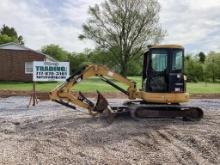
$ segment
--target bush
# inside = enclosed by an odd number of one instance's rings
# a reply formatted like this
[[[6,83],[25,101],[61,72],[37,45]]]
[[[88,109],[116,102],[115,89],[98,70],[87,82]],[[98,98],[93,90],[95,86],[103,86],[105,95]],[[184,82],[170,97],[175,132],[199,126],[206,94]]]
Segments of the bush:
[[[204,73],[203,64],[196,60],[196,59],[188,58],[190,59],[186,59],[185,62],[185,73],[188,78],[188,81],[196,82],[201,81],[205,80],[204,79]]]

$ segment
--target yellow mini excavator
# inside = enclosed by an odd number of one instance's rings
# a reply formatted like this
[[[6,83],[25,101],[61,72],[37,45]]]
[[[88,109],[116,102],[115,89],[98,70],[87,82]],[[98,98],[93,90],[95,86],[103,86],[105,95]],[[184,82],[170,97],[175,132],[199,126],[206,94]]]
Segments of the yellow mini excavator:
[[[107,117],[108,121],[111,122],[117,114],[129,113],[134,119],[151,117],[155,118],[176,118],[176,117],[192,121],[200,120],[203,116],[203,111],[198,107],[193,107],[179,104],[189,100],[189,95],[186,91],[186,78],[184,75],[184,48],[179,45],[159,45],[155,46],[150,46],[148,51],[144,55],[142,81],[142,89],[138,90],[136,87],[136,83],[112,71],[106,67],[99,65],[88,65],[81,68],[57,88],[50,92],[49,96],[51,100],[61,104],[75,109],[75,105],[88,110],[90,114],[94,116],[98,114],[102,114]],[[102,80],[128,96],[129,100],[118,105],[110,104],[108,102],[101,93],[97,91],[98,95],[97,102],[95,103],[86,98],[80,91],[76,97],[72,92],[72,88],[81,81],[94,76],[98,77]],[[124,84],[128,86],[127,90],[122,88],[112,81],[112,79]]]

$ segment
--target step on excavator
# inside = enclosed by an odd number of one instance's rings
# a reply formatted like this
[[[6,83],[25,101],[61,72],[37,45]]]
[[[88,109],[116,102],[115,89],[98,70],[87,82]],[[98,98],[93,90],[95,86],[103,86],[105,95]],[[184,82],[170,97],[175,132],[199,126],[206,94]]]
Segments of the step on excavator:
[[[184,48],[179,45],[157,45],[155,46],[149,46],[148,50],[144,55],[142,81],[142,89],[137,89],[135,82],[126,78],[119,74],[112,71],[106,67],[101,65],[88,65],[81,68],[75,73],[72,75],[62,84],[49,93],[49,96],[51,100],[71,108],[76,109],[76,105],[84,109],[87,109],[92,116],[95,116],[100,114],[106,117],[107,121],[111,123],[117,115],[127,113],[134,119],[143,118],[180,118],[189,121],[197,121],[203,118],[203,111],[198,107],[187,106],[180,103],[189,102],[189,95],[186,91],[186,77],[184,74]],[[113,87],[125,94],[128,98],[128,100],[120,104],[110,104],[104,96],[98,91],[97,103],[95,103],[87,98],[80,91],[77,96],[73,94],[73,87],[82,81],[89,78],[96,76]],[[115,83],[115,80],[128,86],[127,90]]]

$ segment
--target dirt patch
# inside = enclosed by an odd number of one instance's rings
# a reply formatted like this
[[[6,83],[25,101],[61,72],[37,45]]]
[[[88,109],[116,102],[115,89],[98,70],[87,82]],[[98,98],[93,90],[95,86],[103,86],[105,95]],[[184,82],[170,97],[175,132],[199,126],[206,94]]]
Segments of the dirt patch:
[[[74,110],[68,109],[55,103],[48,101],[42,101],[36,107],[26,108],[28,97],[12,97],[8,98],[0,98],[0,164],[127,164],[216,164],[220,164],[220,100],[192,100],[189,104],[193,106],[199,106],[204,110],[205,114],[204,119],[198,122],[186,122],[179,119],[142,119],[138,121],[134,121],[128,116],[117,117],[114,122],[110,125],[101,117],[91,117],[87,112],[80,109]],[[113,102],[120,102],[123,100],[110,100]]]
[[[32,92],[30,91],[18,91],[4,90],[0,90],[0,97],[7,98],[7,97],[16,96],[30,96]],[[201,94],[197,93],[199,94],[190,94],[190,98],[193,99],[220,99],[220,93],[208,94]],[[102,92],[103,95],[108,98],[125,98],[126,100],[127,96],[125,94],[118,92]],[[41,100],[48,100],[49,98],[48,92],[37,92],[37,97]],[[98,96],[96,92],[83,92],[83,93],[86,97],[90,97],[90,98]],[[73,92],[74,95],[76,95],[79,93],[77,92]]]

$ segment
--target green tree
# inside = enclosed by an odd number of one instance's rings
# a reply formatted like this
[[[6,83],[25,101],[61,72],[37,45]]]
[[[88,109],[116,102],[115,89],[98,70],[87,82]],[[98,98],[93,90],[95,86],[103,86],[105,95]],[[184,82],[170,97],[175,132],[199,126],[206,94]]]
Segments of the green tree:
[[[111,51],[107,50],[104,50],[97,48],[93,51],[92,51],[88,54],[89,60],[92,63],[97,64],[104,65],[110,68],[116,70],[114,71],[119,72],[120,70],[118,66],[117,67],[117,62],[115,60],[113,55]]]
[[[186,55],[185,57],[185,61],[187,61],[191,60],[191,55]]]
[[[187,55],[185,59],[185,73],[187,77],[188,81],[192,81],[195,82],[199,81],[203,81],[204,77],[204,73],[203,64],[198,62],[197,59],[191,56]]]
[[[73,53],[68,55],[68,60],[70,63],[70,69],[72,73],[76,72],[79,68],[89,63],[88,60],[88,58],[86,54],[82,53]]]
[[[13,42],[18,43],[24,45],[24,41],[22,36],[20,34],[19,37],[16,31],[13,27],[8,27],[10,26],[3,25],[3,26],[0,30],[0,44],[8,43],[9,42]]]
[[[207,59],[205,65],[205,74],[207,78],[207,79],[211,79],[213,83],[214,82],[216,81],[216,79],[220,79],[220,53],[212,52],[210,52],[207,57]]]
[[[100,5],[96,4],[94,7],[90,7],[89,10],[90,17],[88,21],[83,26],[83,33],[79,37],[81,40],[86,38],[95,41],[98,46],[103,49],[107,49],[111,51],[113,55],[114,60],[120,68],[120,73],[126,76],[128,72],[128,65],[130,61],[131,61],[142,52],[143,52],[148,44],[156,44],[163,38],[165,33],[162,29],[159,24],[159,16],[160,6],[157,0],[107,0]]]
[[[132,68],[128,70],[128,76],[140,76],[142,75],[143,65],[143,56],[136,58],[133,60],[129,61],[128,66],[128,68]]]
[[[199,60],[201,63],[204,63],[206,59],[206,57],[205,53],[201,52],[198,54]]]
[[[42,47],[41,51],[44,53],[49,55],[55,59],[59,61],[67,61],[68,59],[68,57],[70,53],[62,48],[58,45],[52,44],[48,45],[47,45],[43,47]]]
[[[97,64],[104,65],[116,71],[116,72],[120,72],[120,67],[117,62],[117,61],[114,60],[114,56],[110,50],[104,50],[97,48],[95,50],[91,51],[90,52],[88,55],[89,62],[92,63]],[[133,60],[129,61],[128,66],[128,68],[132,68],[133,69],[129,69],[127,75],[130,76],[136,76],[141,74],[143,62],[143,58],[138,56],[139,57],[134,58]]]

